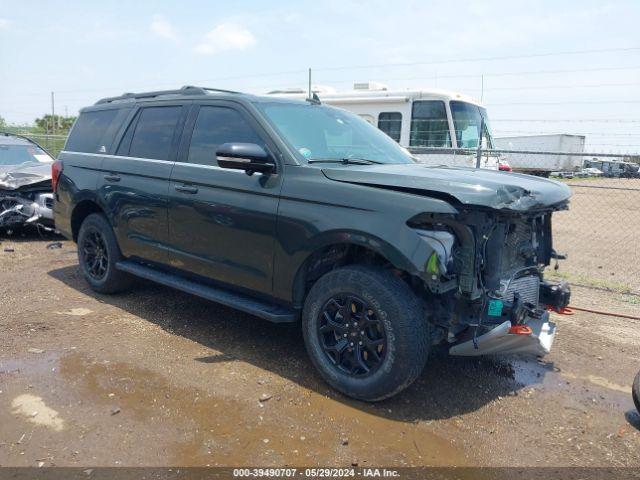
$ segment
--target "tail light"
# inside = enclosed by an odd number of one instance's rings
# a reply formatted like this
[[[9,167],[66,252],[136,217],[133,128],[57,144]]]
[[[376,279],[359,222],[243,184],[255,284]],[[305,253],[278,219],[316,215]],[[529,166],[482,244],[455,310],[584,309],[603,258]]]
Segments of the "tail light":
[[[55,160],[52,165],[52,187],[53,193],[56,193],[59,177],[63,170],[63,164],[61,160]]]
[[[498,166],[499,171],[501,171],[512,172],[512,168],[508,163],[504,162],[500,162]]]

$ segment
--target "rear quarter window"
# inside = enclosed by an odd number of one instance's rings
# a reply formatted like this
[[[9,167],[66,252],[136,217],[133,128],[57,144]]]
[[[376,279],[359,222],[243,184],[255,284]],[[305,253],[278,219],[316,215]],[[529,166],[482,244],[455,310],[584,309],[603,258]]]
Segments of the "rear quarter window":
[[[74,125],[71,131],[65,147],[66,151],[89,153],[109,153],[108,150],[115,135],[117,128],[128,112],[123,109],[110,109],[85,112],[81,113]]]

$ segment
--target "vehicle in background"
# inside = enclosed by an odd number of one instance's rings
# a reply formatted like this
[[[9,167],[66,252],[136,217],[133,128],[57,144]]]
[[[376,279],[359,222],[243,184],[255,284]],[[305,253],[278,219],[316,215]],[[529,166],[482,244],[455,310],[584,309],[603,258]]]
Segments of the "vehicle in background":
[[[560,171],[562,172],[550,172],[549,176],[553,178],[571,179],[574,178],[574,172],[564,172]]]
[[[632,178],[636,178],[640,177],[639,170],[640,165],[636,163],[627,162],[620,160],[611,160],[594,158],[583,161],[585,169],[592,168],[598,169],[602,174],[603,176],[611,178],[615,177]]]
[[[499,159],[498,166],[498,170],[501,171],[512,172],[513,170],[511,166],[507,161],[503,159]]]
[[[497,150],[512,150],[573,153],[580,154],[584,153],[585,136],[564,134],[545,134],[543,135],[532,135],[501,137],[496,137],[493,142]],[[514,172],[523,173],[547,177],[553,172],[573,172],[580,168],[583,159],[581,155],[559,155],[512,153],[505,153],[501,157],[507,160]]]
[[[408,149],[422,164],[435,165],[476,167],[476,152],[454,153],[445,150],[458,149],[477,149],[481,130],[484,148],[493,148],[493,138],[486,109],[478,102],[470,97],[459,93],[435,89],[413,90],[388,90],[385,85],[376,82],[354,83],[354,90],[349,92],[337,92],[325,87],[315,87],[313,91],[323,103],[342,108],[358,115],[369,123],[377,127],[402,146]],[[309,95],[303,89],[287,89],[270,91],[269,95],[303,99]],[[480,168],[499,170],[499,157],[494,154],[483,154]],[[508,162],[503,161],[501,171],[511,171]],[[424,148],[443,149],[443,152],[423,152]]]
[[[130,94],[104,99],[81,111],[63,150],[52,166],[56,226],[64,236],[77,242],[80,268],[89,285],[100,293],[113,293],[130,287],[135,275],[180,289],[275,322],[300,322],[304,341],[312,361],[327,382],[345,394],[363,400],[378,401],[398,393],[420,376],[433,344],[447,343],[451,354],[469,356],[504,353],[543,355],[550,351],[556,332],[547,308],[565,308],[571,295],[567,284],[545,281],[543,271],[558,255],[552,245],[552,214],[567,208],[571,189],[557,181],[485,170],[422,165],[392,139],[351,112],[312,101],[257,96],[197,87],[184,87],[178,90]]]
[[[593,167],[589,168],[584,168],[578,171],[576,175],[578,176],[589,177],[596,177],[603,176],[603,172],[597,168]]]
[[[52,210],[53,200],[51,181],[51,166],[54,160],[43,148],[28,138],[8,133],[0,133],[0,229],[10,231],[18,227],[31,225],[49,230],[53,225],[53,214]]]

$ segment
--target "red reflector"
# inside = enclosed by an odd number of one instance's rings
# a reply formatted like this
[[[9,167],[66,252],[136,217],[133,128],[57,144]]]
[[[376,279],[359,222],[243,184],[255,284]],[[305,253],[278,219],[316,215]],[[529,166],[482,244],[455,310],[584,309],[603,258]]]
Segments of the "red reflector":
[[[52,165],[52,189],[54,193],[56,192],[58,184],[59,177],[63,170],[63,165],[62,161],[58,160],[55,160]]]
[[[525,325],[517,325],[510,327],[509,332],[510,334],[523,335],[531,335],[533,332],[531,328],[529,326]]]

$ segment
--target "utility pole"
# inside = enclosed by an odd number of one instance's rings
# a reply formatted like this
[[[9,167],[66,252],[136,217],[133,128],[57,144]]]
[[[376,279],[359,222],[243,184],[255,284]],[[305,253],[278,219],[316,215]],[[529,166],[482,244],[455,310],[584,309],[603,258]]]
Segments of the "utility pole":
[[[312,96],[312,71],[310,67],[308,70],[308,98],[310,99],[314,98]]]
[[[56,126],[55,125],[55,106],[54,93],[52,90],[51,95],[51,109],[52,121],[52,134],[55,135]]]

